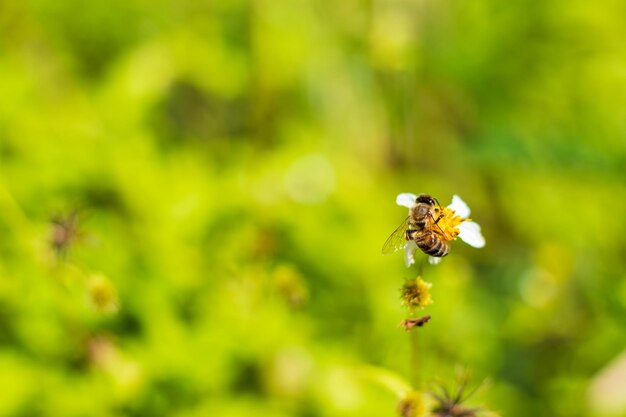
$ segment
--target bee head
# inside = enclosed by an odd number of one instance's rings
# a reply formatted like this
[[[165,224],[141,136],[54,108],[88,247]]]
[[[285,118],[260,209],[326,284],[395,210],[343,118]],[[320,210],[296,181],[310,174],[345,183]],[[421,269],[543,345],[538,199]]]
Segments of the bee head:
[[[416,203],[424,203],[430,205],[439,205],[438,201],[434,198],[427,194],[420,194],[416,199]]]

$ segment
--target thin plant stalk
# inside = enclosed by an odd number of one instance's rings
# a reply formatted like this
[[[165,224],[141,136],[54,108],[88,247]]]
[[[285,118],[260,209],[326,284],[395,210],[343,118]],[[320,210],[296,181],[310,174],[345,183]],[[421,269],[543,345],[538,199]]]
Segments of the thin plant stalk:
[[[421,387],[421,367],[420,346],[419,333],[418,329],[412,329],[414,330],[409,332],[410,342],[410,355],[411,373],[410,378],[414,389],[419,390]],[[419,263],[418,270],[418,276],[422,277],[425,262],[423,261]],[[416,309],[411,309],[411,315],[415,315]]]

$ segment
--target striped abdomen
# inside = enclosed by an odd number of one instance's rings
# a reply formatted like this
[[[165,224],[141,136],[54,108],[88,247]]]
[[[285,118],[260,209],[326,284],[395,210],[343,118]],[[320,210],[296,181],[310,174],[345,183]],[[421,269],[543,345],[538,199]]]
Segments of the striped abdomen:
[[[449,251],[449,243],[441,239],[437,234],[432,231],[428,230],[424,230],[414,233],[412,236],[418,247],[425,253],[431,256],[436,257],[443,257],[447,255]]]

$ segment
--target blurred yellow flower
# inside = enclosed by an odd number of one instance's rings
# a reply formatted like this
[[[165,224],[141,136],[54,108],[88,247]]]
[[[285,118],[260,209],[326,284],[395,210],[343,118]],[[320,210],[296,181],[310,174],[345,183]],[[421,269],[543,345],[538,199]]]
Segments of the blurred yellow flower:
[[[421,279],[421,277],[416,277],[418,278],[407,280],[401,288],[401,296],[403,305],[411,309],[423,308],[428,305],[432,304],[432,298],[429,291],[432,285],[432,284]]]
[[[87,285],[87,294],[89,303],[94,310],[101,313],[107,313],[111,314],[117,312],[119,307],[119,302],[117,292],[112,283],[103,274],[93,274],[89,279]]]
[[[417,391],[410,391],[401,399],[398,405],[398,414],[402,417],[420,417],[425,415],[425,407],[423,397],[421,393]]]

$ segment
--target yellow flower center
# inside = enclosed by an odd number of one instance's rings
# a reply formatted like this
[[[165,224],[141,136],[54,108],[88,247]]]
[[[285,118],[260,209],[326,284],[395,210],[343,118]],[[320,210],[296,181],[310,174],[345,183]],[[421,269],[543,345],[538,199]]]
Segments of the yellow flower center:
[[[448,241],[453,240],[458,236],[459,232],[458,226],[463,222],[470,219],[463,219],[457,215],[455,211],[451,209],[446,207],[442,207],[441,209],[436,209],[437,216],[440,216],[436,226],[439,228],[444,239]]]

